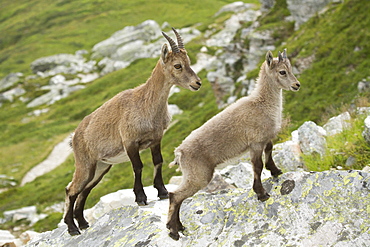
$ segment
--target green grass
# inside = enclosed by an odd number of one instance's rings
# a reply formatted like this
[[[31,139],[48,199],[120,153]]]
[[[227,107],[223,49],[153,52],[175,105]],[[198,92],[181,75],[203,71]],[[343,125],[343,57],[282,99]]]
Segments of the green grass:
[[[358,1],[348,0],[341,4],[332,6],[324,16],[317,16],[312,19],[302,27],[304,32],[298,31],[296,35],[287,40],[288,53],[293,54],[299,54],[298,57],[305,57],[315,54],[316,58],[311,67],[298,76],[302,86],[300,91],[296,94],[286,94],[286,111],[290,112],[292,120],[298,123],[308,120],[316,121],[322,123],[322,116],[332,108],[339,109],[344,104],[349,105],[358,93],[357,90],[357,84],[360,80],[369,76],[370,58],[370,46],[368,41],[370,37],[370,18],[368,14],[370,10],[370,6],[366,0]],[[363,95],[363,97],[370,97],[369,92]],[[356,47],[361,50],[356,51]]]
[[[39,57],[61,53],[73,53],[79,49],[91,50],[93,45],[107,38],[115,32],[128,25],[136,25],[148,19],[155,19],[160,25],[166,21],[177,28],[199,24],[204,28],[214,22],[213,14],[222,6],[232,1],[151,1],[41,1],[12,1],[4,0],[0,5],[0,29],[4,35],[0,38],[0,78],[11,72],[23,72],[26,76],[30,74],[29,64]],[[83,118],[120,91],[138,86],[147,80],[158,59],[142,59],[133,63],[129,68],[111,73],[93,82],[85,89],[74,93],[67,98],[59,101],[49,108],[49,112],[38,117],[27,116],[34,109],[27,109],[25,103],[5,103],[0,109],[0,174],[12,175],[19,184],[27,171],[47,157],[54,146],[72,132]],[[178,122],[165,134],[162,145],[165,162],[163,171],[166,182],[176,171],[165,166],[173,159],[173,150],[191,130],[199,126],[218,111],[215,102],[211,88],[207,81],[203,79],[203,88],[198,92],[194,93],[184,90],[170,99],[184,109],[184,115],[175,118]],[[64,187],[71,181],[74,168],[74,161],[72,155],[62,165],[51,172],[22,187],[11,188],[0,195],[0,212],[35,204],[41,212],[45,207],[64,200]],[[124,188],[132,188],[133,180],[131,163],[115,165],[93,192],[87,202],[87,207],[91,207],[105,194]],[[20,83],[27,89],[26,97],[33,98],[43,93],[35,90],[40,86],[48,83],[49,78],[43,79],[29,79]],[[144,185],[152,185],[153,169],[150,153],[145,150],[141,155],[145,166],[143,176]],[[49,230],[55,227],[59,214],[54,214],[34,228],[40,230]],[[186,46],[191,60],[195,63],[195,56],[201,46],[199,39]],[[196,114],[192,113],[193,109],[201,110]],[[199,107],[200,102],[204,103],[204,108]],[[10,228],[13,226],[3,226],[0,228]],[[190,104],[189,99],[195,104]],[[204,72],[201,77],[205,77]]]
[[[96,81],[86,89],[75,93],[67,99],[57,102],[49,113],[42,117],[46,126],[37,126],[41,129],[47,129],[51,133],[58,131],[59,125],[67,125],[72,118],[84,117],[86,112],[90,112],[100,105],[99,103],[91,104],[87,94],[95,94],[94,99],[98,99],[103,102],[115,94],[114,88],[121,88],[120,80],[126,80],[125,87],[132,87],[136,78],[130,76],[137,69],[144,67],[148,63],[153,64],[154,59],[143,59],[130,66],[130,69],[118,71],[108,75]],[[175,147],[194,129],[198,127],[209,118],[218,112],[218,111],[209,81],[203,80],[203,86],[199,92],[192,92],[183,89],[172,97],[170,103],[174,103],[178,104],[180,108],[184,110],[183,114],[174,118],[177,123],[170,128],[165,134],[162,143],[162,149],[164,160],[164,164],[163,175],[167,184],[169,178],[177,174],[175,168],[169,169],[166,165],[173,160],[173,152]],[[71,181],[74,169],[74,160],[71,155],[63,164],[51,172],[38,178],[34,182],[26,184],[24,187],[16,187],[0,194],[0,212],[31,205],[36,205],[41,209],[64,200],[64,187]],[[133,180],[131,164],[127,163],[115,165],[98,186],[93,190],[88,199],[87,204],[87,208],[96,204],[101,196],[125,188],[132,188],[133,184]],[[153,167],[149,150],[145,150],[141,155],[143,162],[145,166],[143,170],[143,182],[144,186],[148,186],[152,184],[153,172]],[[38,147],[35,151],[39,150],[41,146],[45,144],[41,141],[34,140],[33,144]],[[25,174],[17,172],[15,177],[19,179]],[[99,88],[109,85],[110,90],[99,90]],[[58,125],[53,125],[52,119],[59,119]],[[27,152],[27,146],[23,150],[26,157],[32,153]],[[72,108],[69,105],[76,101],[80,103]],[[16,145],[10,145],[8,149],[14,149]],[[141,73],[139,77],[145,77],[149,76]],[[8,155],[5,151],[3,155],[9,159]],[[199,103],[206,102],[202,108]],[[200,76],[205,77],[204,71]],[[65,104],[67,100],[69,104]],[[17,148],[18,152],[21,148]]]
[[[0,39],[0,78],[11,72],[23,72],[26,76],[30,74],[29,64],[39,57],[61,53],[73,53],[79,49],[91,50],[93,45],[107,38],[113,33],[128,25],[136,25],[147,19],[155,19],[160,25],[165,21],[177,28],[195,25],[202,31],[212,28],[221,29],[223,21],[229,17],[231,13],[224,13],[217,17],[213,16],[221,6],[234,1],[209,0],[201,1],[100,1],[54,1],[36,0],[31,2],[23,0],[15,1],[5,0],[0,3],[0,29],[3,35]],[[369,98],[369,93],[357,95],[357,82],[369,75],[369,38],[370,34],[369,5],[365,0],[345,0],[343,4],[331,5],[326,14],[314,17],[299,30],[294,33],[292,23],[280,21],[287,15],[285,0],[278,0],[274,8],[260,19],[261,30],[273,27],[278,51],[286,47],[293,63],[298,59],[315,54],[316,59],[312,66],[298,77],[303,88],[297,93],[285,92],[285,115],[292,121],[277,140],[282,141],[290,136],[290,132],[306,120],[312,120],[322,125],[328,117],[353,104],[355,97]],[[111,73],[89,84],[86,89],[78,91],[49,107],[49,112],[38,117],[27,116],[32,110],[19,101],[4,104],[0,109],[0,174],[12,175],[18,183],[28,170],[46,158],[54,146],[72,132],[82,119],[117,93],[145,82],[158,59],[140,59],[125,69]],[[203,70],[199,75],[204,83],[199,92],[184,90],[170,98],[170,102],[178,105],[185,113],[174,117],[176,123],[165,133],[162,143],[164,162],[163,174],[165,182],[176,173],[175,169],[168,169],[167,164],[173,160],[173,151],[189,133],[214,115],[219,111],[217,107],[211,86],[206,79],[206,74]],[[35,204],[40,211],[53,204],[64,200],[64,187],[70,182],[74,169],[74,160],[72,155],[59,167],[23,187],[10,188],[7,192],[0,193],[0,212]],[[328,139],[328,149],[334,149],[336,154],[317,162],[317,157],[308,156],[304,157],[307,167],[311,170],[323,170],[340,165],[346,169],[360,169],[369,162],[369,148],[361,138],[361,118],[353,122],[354,128]],[[131,164],[125,163],[114,166],[90,195],[86,207],[92,207],[103,195],[124,188],[132,188],[133,180]],[[147,149],[141,155],[144,164],[143,181],[145,186],[152,184],[153,170],[150,153]],[[49,78],[26,80],[21,84],[28,90],[26,97],[34,97],[41,93],[34,90],[47,83]],[[54,213],[34,227],[39,231],[51,230],[59,221],[61,214]],[[199,37],[186,45],[191,61],[195,64],[195,55],[203,45],[203,38]],[[354,167],[344,167],[345,160],[350,156],[356,157],[357,162]],[[254,78],[259,73],[257,69],[247,74],[248,78]],[[11,224],[0,228],[12,228]],[[367,100],[363,106],[370,106]],[[210,48],[210,53],[216,52]]]
[[[339,166],[346,170],[360,170],[369,164],[370,150],[370,146],[367,144],[362,135],[362,132],[364,128],[364,122],[365,116],[356,116],[351,122],[352,128],[346,129],[341,133],[331,136],[327,137],[327,144],[326,155],[321,158],[320,155],[302,155],[304,163],[308,170],[321,171],[328,170]],[[353,165],[347,166],[346,162],[349,157],[354,157],[356,161]]]
[[[258,28],[262,30],[271,28],[283,33],[276,36],[278,45],[275,52],[287,48],[289,57],[293,65],[297,59],[305,58],[315,54],[315,62],[301,74],[297,76],[301,83],[301,89],[298,93],[285,92],[284,114],[291,119],[290,131],[295,129],[304,122],[310,120],[323,125],[328,114],[335,114],[333,109],[341,109],[353,103],[354,98],[358,96],[357,83],[364,78],[369,77],[370,55],[370,46],[368,41],[370,37],[370,19],[369,15],[370,7],[366,0],[345,0],[343,4],[331,4],[325,14],[314,16],[297,31],[293,32],[291,23],[276,21],[286,16],[286,12],[279,8],[285,4],[283,0],[268,13],[258,20],[263,24]],[[254,78],[258,76],[259,67],[247,74],[247,78]],[[370,91],[359,96],[370,98]],[[281,27],[276,29],[280,23]]]
[[[120,91],[137,86],[145,82],[155,65],[157,59],[142,59],[133,63],[129,68],[111,73],[93,82],[85,89],[74,93],[69,97],[59,101],[51,107],[49,112],[38,117],[30,117],[26,116],[32,109],[27,109],[24,103],[6,104],[0,109],[0,119],[6,119],[6,121],[0,121],[0,129],[3,133],[0,139],[0,173],[15,177],[18,184],[29,169],[47,157],[54,145],[70,134],[83,118]],[[203,79],[203,87],[199,92],[193,93],[187,90],[183,90],[171,98],[171,102],[178,104],[185,111],[183,115],[175,118],[177,122],[172,128],[167,131],[162,143],[165,162],[163,172],[166,182],[176,173],[175,169],[169,169],[165,166],[173,159],[173,150],[191,130],[199,126],[218,111],[216,106],[211,87],[207,81]],[[64,200],[64,188],[72,179],[74,161],[72,155],[62,165],[51,172],[22,187],[16,187],[0,194],[0,212],[31,205],[37,205],[40,210],[55,203]],[[87,207],[91,207],[104,195],[123,188],[131,188],[133,184],[132,168],[130,163],[115,165],[98,186],[91,194],[87,202]],[[143,182],[145,186],[152,184],[153,168],[150,152],[144,151],[141,156],[145,165],[143,176]],[[55,225],[57,214],[44,220],[45,226],[39,225],[34,229],[50,230],[50,224]],[[187,44],[187,49],[193,62],[195,62],[195,54],[200,48],[199,43]],[[32,93],[36,83],[40,85],[47,83],[48,79],[26,82],[26,86],[31,91],[29,96],[36,97]],[[201,102],[206,103],[204,108],[198,107]],[[200,110],[197,114],[190,113],[195,109]],[[204,71],[200,77],[205,78]],[[53,54],[59,52],[54,50]],[[25,116],[28,120],[24,121]]]
[[[136,25],[148,19],[153,19],[161,25],[166,21],[172,26],[177,28],[189,26],[199,23],[207,26],[213,20],[212,16],[224,5],[233,2],[232,0],[205,0],[201,1],[157,0],[146,1],[142,0],[134,1],[107,1],[95,0],[67,1],[63,0],[55,1],[36,0],[31,2],[24,0],[13,1],[9,0],[3,0],[0,6],[0,29],[3,35],[0,39],[0,78],[11,72],[21,72],[30,73],[29,64],[39,57],[61,53],[73,53],[77,50],[82,49],[90,50],[97,43],[107,38],[115,32],[129,25]]]

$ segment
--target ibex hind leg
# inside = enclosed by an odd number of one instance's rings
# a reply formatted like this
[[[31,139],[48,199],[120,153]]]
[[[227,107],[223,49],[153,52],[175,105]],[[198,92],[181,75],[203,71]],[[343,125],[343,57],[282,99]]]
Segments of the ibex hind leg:
[[[277,177],[277,176],[282,174],[283,172],[276,166],[274,160],[273,162],[272,154],[273,144],[271,140],[270,142],[268,142],[266,146],[264,151],[265,153],[265,167],[270,171],[272,176]]]
[[[109,171],[112,166],[113,165],[106,164],[102,162],[98,162],[94,177],[86,186],[84,190],[78,195],[75,205],[76,205],[74,211],[74,216],[78,222],[79,227],[81,230],[89,228],[89,224],[84,217],[84,216],[83,212],[86,200],[88,196],[91,191],[101,180],[105,174]]]
[[[173,193],[169,193],[170,203],[168,216],[167,227],[170,231],[169,236],[175,240],[179,240],[179,231],[183,231],[185,229],[180,220],[180,208],[183,201],[187,198],[194,195],[198,191],[206,186],[211,180],[213,176],[213,168],[209,167],[202,167],[209,171],[195,171],[193,170],[191,174],[197,174],[192,176],[187,175],[186,169],[183,169],[183,180],[179,187]],[[199,169],[199,165],[191,168]]]
[[[70,235],[79,235],[80,231],[79,230],[74,222],[74,207],[76,200],[78,196],[85,188],[88,183],[93,179],[95,173],[96,163],[88,167],[90,169],[85,169],[86,167],[82,167],[76,164],[76,169],[74,173],[72,181],[66,188],[65,211],[64,218],[64,222],[67,224]]]

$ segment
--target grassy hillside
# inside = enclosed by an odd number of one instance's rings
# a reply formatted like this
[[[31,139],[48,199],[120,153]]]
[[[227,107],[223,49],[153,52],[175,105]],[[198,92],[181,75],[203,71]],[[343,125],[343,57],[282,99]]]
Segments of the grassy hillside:
[[[199,1],[58,1],[35,0],[31,2],[22,0],[16,1],[3,0],[0,4],[0,29],[3,35],[0,39],[0,78],[11,72],[22,72],[30,75],[29,64],[38,57],[60,53],[73,53],[79,49],[91,50],[92,46],[127,25],[136,25],[147,19],[155,19],[160,25],[165,21],[178,28],[201,23],[197,28],[204,32],[212,22],[221,23],[228,14],[215,18],[214,15],[220,7],[232,1],[211,0]],[[315,54],[316,59],[309,69],[303,72],[299,78],[303,88],[297,93],[286,92],[285,112],[291,120],[291,129],[295,128],[305,120],[314,120],[319,122],[354,102],[354,98],[357,94],[357,82],[369,75],[369,54],[370,50],[368,42],[370,34],[369,5],[366,0],[348,0],[341,4],[333,4],[325,14],[316,16],[295,33],[292,23],[282,21],[288,14],[284,0],[277,0],[275,7],[267,14],[260,18],[261,29],[274,28],[277,39],[277,51],[288,47],[288,54],[294,61]],[[12,175],[18,183],[29,169],[47,157],[54,145],[67,136],[77,125],[81,119],[117,93],[125,89],[134,87],[146,81],[158,59],[143,59],[137,61],[127,68],[107,75],[91,83],[86,89],[79,91],[49,107],[49,112],[36,118],[27,115],[31,110],[19,101],[5,104],[0,108],[0,174]],[[173,159],[173,149],[194,129],[218,112],[213,93],[204,71],[199,74],[203,81],[203,86],[199,92],[191,92],[185,89],[171,97],[170,103],[174,103],[184,110],[183,114],[174,118],[177,123],[165,133],[162,146],[165,166]],[[72,178],[74,158],[70,157],[63,165],[51,172],[22,187],[17,187],[0,194],[0,212],[36,204],[41,212],[45,207],[64,200],[64,188]],[[88,207],[94,205],[102,195],[124,188],[131,188],[133,183],[132,171],[130,163],[114,166],[92,193],[87,202]],[[145,165],[143,172],[143,184],[149,186],[152,182],[152,166],[149,152],[145,151],[141,154]],[[34,227],[38,231],[54,228],[62,214],[54,214]],[[187,48],[193,63],[196,54],[201,46],[202,38],[187,44]],[[29,96],[36,93],[37,84],[47,84],[45,80],[29,80],[23,87],[30,89]],[[176,173],[174,169],[164,168],[165,182]],[[368,150],[360,143],[357,152],[367,156]],[[311,165],[309,169],[316,170],[327,169],[331,166],[319,166]],[[257,75],[257,70],[248,74],[249,78]],[[360,96],[364,99],[370,97],[368,93]],[[344,162],[338,158],[328,162]],[[354,149],[341,151],[352,154]],[[364,105],[369,106],[369,101],[362,100]],[[356,133],[357,139],[352,141],[356,143],[360,138]],[[333,145],[344,140],[339,138]],[[357,129],[361,128],[360,123],[356,123]],[[12,227],[8,225],[0,228]]]
[[[337,113],[354,102],[355,97],[370,98],[370,92],[358,95],[357,86],[358,82],[369,76],[370,60],[370,45],[368,41],[370,37],[370,15],[370,3],[365,0],[348,0],[340,4],[332,4],[328,6],[328,10],[323,14],[314,16],[296,32],[292,32],[292,26],[283,22],[276,28],[276,35],[282,38],[283,45],[278,45],[277,50],[281,50],[286,47],[293,63],[298,60],[314,55],[315,59],[311,66],[299,76],[302,87],[298,94],[285,93],[285,110],[297,125],[309,120],[315,121],[321,124],[325,123],[327,117]],[[267,15],[268,22],[260,28],[272,27],[276,20]],[[273,15],[284,17],[286,12],[274,10]]]
[[[329,10],[322,16],[317,15],[308,22],[303,28],[304,32],[299,32],[293,37],[287,40],[290,48],[290,52],[294,54],[299,54],[298,57],[305,57],[315,54],[315,61],[310,68],[303,73],[300,77],[302,84],[302,90],[299,95],[287,95],[287,110],[292,113],[292,119],[302,121],[310,119],[313,120],[321,120],[323,113],[331,113],[330,109],[340,109],[344,104],[348,106],[354,99],[358,92],[357,87],[358,82],[370,75],[369,71],[370,65],[370,45],[368,41],[370,38],[370,17],[368,13],[370,12],[370,5],[368,1],[364,0],[362,1],[346,1],[342,4],[337,5],[333,4]],[[369,92],[360,96],[365,98],[369,98]]]
[[[0,4],[0,29],[2,33],[0,40],[0,78],[11,72],[29,72],[29,64],[34,60],[40,57],[60,53],[73,53],[77,50],[82,49],[90,50],[93,45],[105,39],[118,30],[129,25],[136,25],[148,19],[156,20],[160,25],[166,21],[175,27],[185,27],[198,23],[207,24],[220,7],[234,1],[230,0],[205,0],[201,1],[157,0],[146,1],[142,0],[132,1],[127,0],[119,1],[83,0],[79,1],[63,0],[52,1],[42,0],[29,1],[25,0],[3,0]],[[251,2],[259,3],[255,0]]]
[[[212,23],[224,20],[212,17],[219,8],[232,1],[189,1],[185,3],[178,1],[124,1],[119,3],[115,1],[62,1],[50,2],[46,1],[22,2],[2,1],[0,11],[0,30],[6,34],[0,41],[0,74],[5,75],[10,72],[20,71],[30,75],[29,63],[42,56],[64,53],[72,53],[79,49],[91,49],[94,44],[107,38],[114,32],[128,25],[136,25],[147,19],[154,19],[160,24],[166,21],[176,27],[183,27],[200,23],[200,28],[205,28]],[[158,59],[143,59],[137,61],[126,69],[115,72],[93,82],[84,90],[79,91],[51,106],[49,112],[37,118],[28,116],[31,110],[19,101],[15,103],[5,103],[0,109],[0,158],[0,174],[12,175],[18,183],[29,169],[47,157],[54,145],[71,133],[84,116],[90,113],[110,98],[122,90],[134,87],[146,81]],[[65,163],[54,171],[21,188],[17,187],[0,194],[0,212],[30,205],[37,205],[40,210],[64,199],[64,188],[72,178],[74,161],[71,156]],[[177,117],[178,123],[167,132],[163,141],[163,153],[166,165],[173,159],[173,150],[191,130],[199,126],[218,111],[209,83],[204,79],[202,90],[195,93],[185,90],[172,97],[171,101],[185,111],[183,115]],[[132,169],[130,163],[114,166],[114,167],[92,194],[87,203],[89,207],[95,204],[102,195],[124,188],[133,187]],[[153,177],[151,159],[148,152],[143,152],[142,156],[145,166],[143,177],[143,185],[150,185]],[[29,90],[27,97],[35,96],[38,85],[46,84],[48,79],[26,81],[23,86]],[[192,61],[200,47],[199,41],[186,46]],[[166,182],[175,173],[175,169],[163,169]],[[53,225],[60,220],[61,214],[54,218]],[[41,230],[50,229],[49,225],[44,223]],[[206,78],[204,71],[199,77]],[[200,102],[207,103],[200,108]],[[12,227],[4,226],[0,228]]]

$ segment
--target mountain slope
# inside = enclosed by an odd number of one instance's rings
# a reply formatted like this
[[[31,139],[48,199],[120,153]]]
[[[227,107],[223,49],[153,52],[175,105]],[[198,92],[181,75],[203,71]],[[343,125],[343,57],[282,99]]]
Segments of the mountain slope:
[[[325,13],[314,17],[307,23],[293,36],[286,40],[286,46],[288,46],[290,54],[297,54],[296,59],[306,58],[313,55],[315,58],[311,66],[300,75],[300,79],[302,83],[302,89],[299,94],[294,95],[292,94],[286,95],[286,110],[290,113],[293,120],[301,122],[308,120],[318,121],[322,120],[323,113],[332,114],[331,109],[340,109],[342,105],[348,105],[355,102],[353,101],[358,94],[357,86],[358,82],[370,75],[369,71],[370,63],[370,46],[368,41],[370,38],[370,17],[368,14],[370,10],[370,4],[366,1],[345,1],[341,4],[331,4]],[[370,94],[367,92],[360,95],[365,98],[369,98]]]
[[[222,28],[223,21],[229,17],[227,13],[214,18],[214,13],[223,5],[232,1],[194,1],[185,3],[178,1],[125,1],[118,3],[114,1],[55,1],[51,3],[39,0],[32,3],[6,0],[1,3],[0,14],[0,30],[6,34],[0,41],[0,78],[11,72],[19,71],[29,75],[29,63],[42,56],[64,53],[73,53],[79,49],[91,50],[92,46],[127,25],[137,24],[147,19],[154,19],[160,24],[167,20],[173,27],[183,27],[202,22],[197,28],[204,33],[208,30]],[[313,55],[312,63],[299,77],[303,87],[297,94],[285,93],[285,112],[291,119],[291,130],[306,120],[319,121],[340,111],[341,105],[350,106],[357,94],[357,82],[369,75],[369,28],[369,4],[365,1],[348,0],[338,4],[331,4],[326,12],[314,17],[297,31],[292,30],[293,24],[281,22],[288,14],[284,0],[277,0],[275,7],[268,13],[260,17],[261,29],[276,29],[276,51],[286,47],[293,63],[297,63]],[[73,131],[82,118],[120,91],[145,82],[158,59],[142,59],[133,63],[130,67],[107,75],[91,83],[86,89],[79,91],[49,107],[49,112],[36,118],[28,115],[30,111],[23,102],[5,103],[0,109],[0,158],[0,174],[12,175],[18,182],[29,169],[44,159],[56,144]],[[170,103],[176,104],[185,112],[173,119],[178,122],[166,132],[163,141],[164,164],[168,164],[173,158],[173,150],[191,131],[199,126],[219,111],[206,72],[202,71],[199,75],[203,81],[202,89],[195,93],[184,90],[170,98]],[[16,187],[0,194],[0,212],[29,205],[37,205],[41,212],[45,207],[64,200],[64,188],[71,179],[73,171],[73,159],[71,156],[62,166],[22,187]],[[133,183],[131,164],[116,165],[91,194],[87,203],[89,207],[95,204],[102,195],[123,188],[131,188]],[[142,157],[145,164],[143,179],[145,185],[152,184],[152,167],[149,152],[143,152]],[[48,83],[47,78],[30,80],[24,83],[30,97],[40,94],[37,87]],[[204,37],[200,37],[186,45],[191,59],[195,64],[195,56],[203,45]],[[60,221],[60,214],[55,214],[38,226],[40,231],[55,227],[47,224]],[[164,169],[165,182],[176,173],[174,169]],[[256,77],[257,69],[247,74],[249,78]],[[370,96],[366,91],[361,96],[365,99]],[[369,105],[368,101],[362,99],[362,104]],[[217,53],[213,47],[208,53]],[[243,23],[246,27],[252,23]]]

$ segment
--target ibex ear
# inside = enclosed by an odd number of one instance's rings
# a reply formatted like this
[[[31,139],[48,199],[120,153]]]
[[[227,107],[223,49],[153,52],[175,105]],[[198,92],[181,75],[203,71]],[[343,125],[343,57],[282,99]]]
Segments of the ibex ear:
[[[268,51],[266,55],[266,62],[269,68],[270,66],[270,69],[273,61],[273,55],[271,51]]]
[[[167,44],[164,44],[162,47],[161,54],[161,58],[164,63],[166,63],[168,58],[169,50]]]
[[[279,63],[283,61],[283,57],[280,51],[278,53],[278,59]]]

